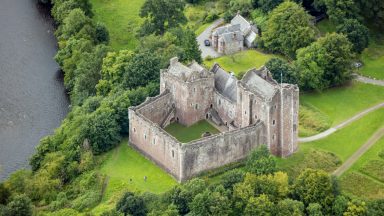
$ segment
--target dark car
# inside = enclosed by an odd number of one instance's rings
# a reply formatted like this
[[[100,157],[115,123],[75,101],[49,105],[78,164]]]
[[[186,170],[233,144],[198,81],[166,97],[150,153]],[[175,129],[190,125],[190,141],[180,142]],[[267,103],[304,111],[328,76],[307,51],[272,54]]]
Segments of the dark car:
[[[204,42],[205,46],[210,46],[210,41],[209,40],[205,40]]]

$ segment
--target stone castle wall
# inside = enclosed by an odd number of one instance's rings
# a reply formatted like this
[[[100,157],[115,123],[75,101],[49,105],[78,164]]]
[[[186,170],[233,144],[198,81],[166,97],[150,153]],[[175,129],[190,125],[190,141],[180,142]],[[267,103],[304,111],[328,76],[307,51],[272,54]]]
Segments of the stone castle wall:
[[[146,156],[168,172],[177,179],[179,179],[180,173],[180,164],[181,160],[180,151],[180,143],[160,127],[159,124],[153,122],[149,119],[157,119],[159,113],[164,112],[163,106],[164,102],[168,102],[170,97],[170,93],[166,93],[158,96],[149,101],[146,102],[138,107],[133,107],[129,109],[129,141],[132,145]]]
[[[239,129],[219,134],[206,138],[190,142],[181,146],[182,156],[182,164],[183,176],[182,180],[188,179],[204,171],[213,169],[244,159],[252,150],[261,145],[264,144],[266,139],[264,135],[265,127],[262,122],[259,122],[254,125]]]
[[[218,113],[222,120],[224,124],[228,125],[229,124],[235,119],[236,115],[236,103],[231,102],[230,100],[215,90],[213,96],[213,107]]]

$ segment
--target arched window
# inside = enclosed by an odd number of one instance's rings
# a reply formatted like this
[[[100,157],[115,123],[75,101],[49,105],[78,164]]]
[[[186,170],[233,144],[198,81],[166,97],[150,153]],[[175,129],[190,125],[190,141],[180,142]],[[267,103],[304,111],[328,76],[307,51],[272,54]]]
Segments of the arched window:
[[[172,150],[172,156],[174,159],[174,150]]]

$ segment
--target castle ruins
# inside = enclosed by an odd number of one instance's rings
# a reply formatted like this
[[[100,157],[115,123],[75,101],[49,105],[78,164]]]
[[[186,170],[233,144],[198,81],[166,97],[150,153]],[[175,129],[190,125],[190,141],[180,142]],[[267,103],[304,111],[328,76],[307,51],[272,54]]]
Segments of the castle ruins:
[[[213,169],[242,160],[248,155],[251,150],[263,144],[267,146],[272,154],[286,158],[297,150],[298,132],[299,88],[295,85],[279,83],[274,80],[267,68],[250,69],[240,81],[231,73],[227,72],[216,63],[209,71],[195,62],[187,66],[179,62],[177,58],[171,58],[169,68],[160,72],[160,94],[147,100],[138,106],[129,108],[129,143],[173,176],[180,182],[187,180],[204,171]],[[226,129],[220,133],[185,143],[181,143],[163,129],[174,121],[188,126],[205,119]]]

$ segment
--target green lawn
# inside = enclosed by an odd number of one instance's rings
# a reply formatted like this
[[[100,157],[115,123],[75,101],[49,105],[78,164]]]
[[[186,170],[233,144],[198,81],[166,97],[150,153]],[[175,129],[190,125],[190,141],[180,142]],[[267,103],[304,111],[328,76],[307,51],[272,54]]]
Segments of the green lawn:
[[[248,50],[246,51],[237,53],[233,55],[230,55],[224,56],[210,60],[209,61],[205,60],[204,63],[207,67],[212,67],[215,62],[221,64],[219,65],[225,69],[225,70],[234,72],[238,76],[243,73],[250,69],[255,68],[259,68],[263,65],[270,59],[277,56],[274,55],[266,54],[259,52],[261,51],[253,50]]]
[[[351,195],[363,198],[373,199],[383,197],[384,195],[384,158],[379,157],[379,152],[384,151],[384,138],[381,138],[378,142],[365,153],[349,170],[341,176],[340,181],[340,185],[343,191]]]
[[[370,43],[368,48],[364,50],[364,51],[361,56],[361,59],[363,63],[363,67],[360,69],[360,73],[366,76],[373,77],[375,78],[384,80],[384,35],[381,34],[383,33],[376,33],[372,30],[372,34],[370,38]]]
[[[178,140],[183,143],[187,143],[194,140],[201,138],[202,134],[205,132],[209,132],[212,134],[216,134],[221,132],[216,129],[216,128],[206,121],[202,120],[188,127],[182,125],[178,123],[172,123],[164,129]]]
[[[99,171],[104,174],[109,178],[107,186],[101,203],[94,211],[98,212],[106,208],[110,208],[112,204],[114,206],[120,196],[126,191],[134,191],[158,193],[164,192],[172,188],[172,187],[178,183],[166,172],[128,145],[128,141],[124,140],[118,147],[107,153],[106,159],[102,164]],[[147,176],[147,180],[144,182],[144,176]]]
[[[141,24],[142,20],[139,16],[139,12],[144,0],[91,0],[92,5],[94,14],[95,14],[94,19],[103,23],[107,26],[110,34],[110,44],[114,50],[127,49],[133,49],[138,45],[138,41],[135,37],[136,32]]]
[[[330,128],[332,122],[331,121],[327,115],[323,113],[315,107],[309,106],[311,105],[300,105],[299,116],[299,137],[308,137],[317,134],[326,130]]]
[[[384,126],[384,108],[381,108],[352,123],[348,126],[323,139],[317,141],[301,144],[304,145],[308,145],[314,148],[323,150],[331,152],[338,156],[343,162],[349,157],[362,145],[373,135],[375,131]]]
[[[315,108],[322,113],[328,116],[333,126],[338,124],[355,115],[360,112],[381,102],[384,102],[384,87],[377,86],[368,84],[359,83],[354,81],[351,85],[344,87],[334,88],[326,90],[320,93],[302,93],[300,97],[300,102],[302,105],[311,107]]]
[[[330,172],[336,169],[342,161],[344,161],[349,157],[375,133],[380,128],[384,126],[384,108],[381,108],[352,123],[344,128],[325,138],[314,142],[300,144],[298,152],[287,158],[277,158],[278,167],[287,172],[292,176],[297,176],[300,172],[302,170],[306,168],[312,168],[321,169]]]

